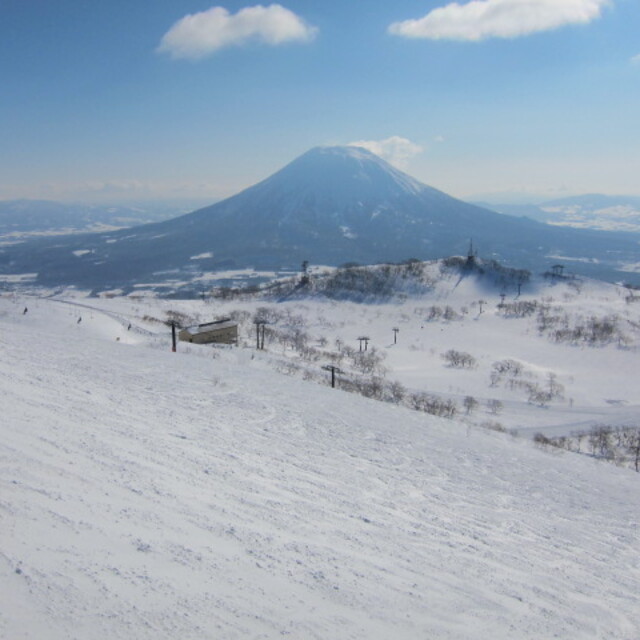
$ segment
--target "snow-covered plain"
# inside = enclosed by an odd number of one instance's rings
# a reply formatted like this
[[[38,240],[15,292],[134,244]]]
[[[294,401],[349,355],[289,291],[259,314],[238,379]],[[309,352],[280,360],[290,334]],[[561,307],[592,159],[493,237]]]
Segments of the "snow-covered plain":
[[[167,328],[150,320],[173,308],[206,320],[235,308],[266,303],[104,299],[26,297],[19,294],[0,298],[0,459],[0,637],[11,639],[199,638],[396,639],[606,638],[636,640],[640,635],[640,507],[637,473],[576,454],[538,449],[530,439],[478,428],[482,406],[471,416],[448,421],[275,372],[274,358],[292,357],[275,344],[257,353],[247,332],[239,349],[182,345],[172,354]],[[529,319],[505,319],[496,310],[496,301],[470,281],[439,288],[440,303],[469,308],[462,321],[426,323],[415,307],[434,304],[433,299],[372,305],[295,300],[280,304],[308,317],[314,333],[354,342],[364,331],[386,356],[387,373],[412,388],[425,388],[455,397],[502,398],[506,407],[497,418],[509,429],[571,429],[592,419],[627,422],[638,415],[637,352],[634,346],[592,348],[553,344],[535,333]],[[517,357],[535,376],[554,371],[566,388],[566,398],[545,408],[533,406],[503,386],[487,386],[491,361]],[[558,300],[579,312],[614,309],[634,323],[638,313],[615,287],[589,283],[578,297],[556,288]],[[445,366],[439,355],[450,348],[463,349],[478,358],[476,369],[459,371]],[[487,302],[481,315],[472,304],[481,294]],[[401,328],[394,347],[392,326]]]

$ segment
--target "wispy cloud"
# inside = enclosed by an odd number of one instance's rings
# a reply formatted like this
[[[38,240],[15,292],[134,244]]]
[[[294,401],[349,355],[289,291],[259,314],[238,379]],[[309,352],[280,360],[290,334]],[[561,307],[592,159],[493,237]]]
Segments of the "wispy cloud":
[[[168,198],[195,197],[209,197],[218,198],[221,194],[229,195],[226,191],[229,186],[211,182],[192,180],[188,181],[172,180],[152,181],[131,179],[127,180],[120,179],[104,181],[96,180],[70,185],[57,185],[58,189],[65,188],[81,195],[85,198],[94,198],[98,200],[109,199],[117,200],[127,198],[131,199]]]
[[[172,58],[199,59],[212,54],[225,47],[241,45],[254,40],[269,45],[278,45],[290,42],[309,42],[316,36],[317,29],[289,10],[276,3],[266,7],[261,5],[243,8],[233,15],[224,7],[213,7],[205,11],[187,15],[176,22],[162,38],[156,52],[169,54]]]
[[[113,202],[130,202],[152,200],[193,199],[214,201],[232,194],[247,186],[244,181],[234,184],[228,181],[215,182],[205,180],[173,180],[169,178],[155,181],[134,179],[90,180],[75,182],[49,182],[14,184],[0,184],[0,200],[21,198],[100,203]]]
[[[588,23],[600,17],[604,6],[610,4],[611,0],[473,0],[465,4],[454,2],[433,10],[422,18],[402,21],[393,23],[388,27],[388,32],[394,35],[410,38],[443,39],[466,41],[478,41],[490,38],[515,38],[537,32],[552,30],[567,25]]]
[[[397,167],[401,168],[405,168],[409,160],[413,157],[423,152],[423,148],[407,139],[399,136],[392,136],[383,140],[356,141],[349,143],[349,146],[355,146],[364,148],[381,157]]]
[[[634,65],[640,66],[640,54],[637,54],[630,59],[630,62]]]

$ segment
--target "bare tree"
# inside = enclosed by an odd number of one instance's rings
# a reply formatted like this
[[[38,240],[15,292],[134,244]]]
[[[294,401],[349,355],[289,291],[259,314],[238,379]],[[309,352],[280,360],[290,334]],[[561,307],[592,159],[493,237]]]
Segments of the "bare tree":
[[[636,472],[640,472],[640,429],[636,429],[631,435],[628,442],[627,447],[628,452],[632,457],[633,464]]]
[[[467,416],[475,409],[476,409],[479,403],[474,397],[470,396],[466,396],[463,401],[463,405],[465,408]]]
[[[476,366],[477,362],[475,358],[470,354],[468,353],[450,349],[441,356],[447,363],[450,367],[457,368],[472,368]]]
[[[611,427],[602,425],[593,428],[589,436],[589,441],[593,455],[609,459],[613,457],[613,449],[611,441],[612,431]]]
[[[403,400],[406,394],[406,389],[399,381],[394,381],[389,384],[388,391],[391,402],[398,404]]]

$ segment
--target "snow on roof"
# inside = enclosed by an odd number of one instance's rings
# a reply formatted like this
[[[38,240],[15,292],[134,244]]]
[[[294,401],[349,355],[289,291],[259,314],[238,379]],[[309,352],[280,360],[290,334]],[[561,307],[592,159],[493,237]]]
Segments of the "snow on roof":
[[[192,335],[231,328],[237,326],[237,323],[228,318],[224,318],[222,319],[198,325],[191,326],[186,329]]]

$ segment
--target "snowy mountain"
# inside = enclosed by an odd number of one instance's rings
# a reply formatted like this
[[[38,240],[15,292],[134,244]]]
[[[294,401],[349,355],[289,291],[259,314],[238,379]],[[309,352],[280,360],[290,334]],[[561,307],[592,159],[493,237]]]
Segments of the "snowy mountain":
[[[175,219],[116,232],[36,241],[0,248],[0,272],[6,274],[35,273],[38,284],[73,283],[96,288],[175,279],[188,280],[207,272],[246,267],[265,269],[298,267],[304,259],[317,264],[337,265],[348,262],[370,263],[439,257],[467,253],[471,237],[483,255],[541,272],[560,257],[578,261],[575,268],[587,273],[596,271],[606,278],[621,279],[620,265],[637,262],[637,241],[602,233],[551,227],[525,219],[515,219],[459,201],[404,174],[370,152],[356,147],[319,147],[307,152],[266,180],[222,202]]]
[[[312,273],[313,296],[280,302],[266,297],[178,301],[153,298],[1,295],[0,424],[0,638],[57,640],[116,639],[360,639],[537,640],[556,637],[580,640],[637,640],[640,634],[640,594],[638,473],[596,459],[585,442],[583,453],[538,447],[526,433],[567,434],[587,422],[613,422],[638,415],[637,355],[639,327],[637,305],[621,287],[588,281],[533,279],[501,300],[499,283],[478,272],[465,275],[447,264],[414,264],[388,273],[398,281],[395,297],[369,305],[325,297],[328,284]],[[461,410],[450,419],[329,387],[323,365],[339,345],[355,347],[339,366],[351,376],[358,335],[370,337],[369,351],[386,355],[387,377],[401,380],[408,392],[427,390],[460,403]],[[241,326],[239,347],[215,347],[180,343],[172,354],[167,318],[204,321],[216,314],[233,314]],[[557,341],[553,331],[616,314],[631,343]],[[567,393],[543,408],[527,402],[516,382],[546,382],[553,371]],[[273,319],[265,351],[256,351],[253,319],[259,314]],[[476,367],[455,368],[440,357],[452,348],[471,352]],[[495,385],[489,376],[494,362],[518,361],[522,366],[517,378],[510,371]],[[480,402],[468,415],[460,400],[471,394]],[[515,303],[537,304],[533,314],[516,312]],[[499,416],[485,402],[489,397],[503,402]],[[354,277],[366,277],[367,270],[351,269]],[[293,345],[307,334],[305,349]],[[541,310],[546,330],[539,333]],[[400,328],[396,345],[391,328]]]

